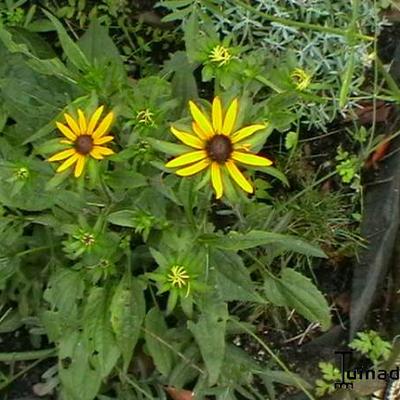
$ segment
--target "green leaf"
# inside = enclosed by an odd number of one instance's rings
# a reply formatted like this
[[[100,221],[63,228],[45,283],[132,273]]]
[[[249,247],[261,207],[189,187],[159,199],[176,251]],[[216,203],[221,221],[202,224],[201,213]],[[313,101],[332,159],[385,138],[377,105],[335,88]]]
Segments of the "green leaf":
[[[73,82],[71,74],[61,61],[55,57],[49,58],[53,55],[43,54],[34,54],[25,43],[17,43],[15,42],[12,34],[0,27],[0,39],[6,47],[11,53],[21,53],[28,57],[27,63],[36,71],[43,74],[52,75],[56,75],[68,81]],[[43,45],[39,46],[39,50],[44,47],[45,43],[42,44],[39,37],[31,33],[32,38],[28,37],[29,32],[24,32],[24,38],[30,39]],[[43,56],[40,59],[39,56]]]
[[[67,32],[60,22],[52,14],[47,11],[43,9],[43,11],[45,14],[51,21],[56,28],[61,45],[65,54],[71,63],[77,68],[82,71],[86,71],[90,68],[90,63],[82,51],[79,47],[69,36]]]
[[[85,285],[81,272],[74,271],[66,268],[62,268],[52,275],[45,291],[43,295],[44,299],[50,303],[54,307],[67,319],[74,319],[78,314],[77,301],[82,298]]]
[[[339,105],[340,109],[344,108],[348,100],[349,93],[355,66],[355,58],[356,48],[354,45],[351,50],[350,56],[347,62],[347,63],[343,76],[342,86],[341,87],[339,97]]]
[[[100,287],[93,287],[89,294],[83,316],[83,328],[84,336],[87,341],[88,348],[91,352],[91,363],[99,371],[102,378],[107,377],[115,365],[120,355],[112,329],[109,316],[109,305],[107,299],[107,294],[105,289]]]
[[[226,301],[247,301],[252,302],[265,303],[265,301],[256,291],[256,287],[252,282],[248,272],[244,266],[241,258],[234,253],[225,251],[213,250],[210,256],[210,264],[214,269],[217,283],[216,287],[220,294],[222,299]]]
[[[145,315],[145,301],[143,293],[143,289],[137,280],[126,274],[121,280],[115,291],[112,299],[110,308],[111,314],[111,324],[116,337],[117,343],[122,353],[124,365],[125,372],[129,366],[133,353],[134,348],[138,340]]]
[[[97,370],[93,368],[89,361],[91,353],[81,333],[76,331],[63,337],[59,345],[59,358],[58,369],[61,382],[60,395],[64,398],[70,400],[93,400],[99,392],[101,383],[101,376]]]
[[[199,346],[201,354],[207,369],[209,385],[211,386],[217,383],[221,370],[225,355],[225,338],[226,324],[228,317],[228,313],[226,303],[218,307],[212,308],[206,313],[202,313],[197,323],[188,320],[188,327],[194,336],[196,341]]]
[[[120,226],[126,227],[135,228],[137,224],[135,222],[135,216],[137,216],[137,212],[130,210],[121,210],[110,214],[107,218],[107,220],[113,224]]]
[[[289,186],[289,182],[287,178],[284,173],[278,170],[277,168],[273,167],[253,167],[255,168],[251,168],[265,173],[277,179],[283,183],[284,185]]]
[[[168,142],[152,138],[147,138],[146,140],[150,143],[152,147],[159,151],[160,151],[169,155],[178,155],[182,153],[190,151],[189,150],[189,148],[183,145]]]
[[[285,305],[296,310],[300,314],[312,322],[320,322],[322,330],[326,331],[330,327],[331,322],[329,306],[324,296],[311,281],[311,280],[294,270],[286,267],[282,272],[280,279],[276,278],[275,282],[276,288],[270,282],[265,285],[265,292],[267,297],[273,302],[277,299],[277,305]],[[279,291],[281,295],[277,295],[276,291]],[[282,304],[284,298],[285,304]],[[273,288],[272,292],[268,291]]]
[[[167,377],[171,370],[173,362],[173,354],[170,348],[163,343],[168,343],[168,339],[167,335],[168,329],[162,313],[159,309],[154,307],[148,313],[145,320],[145,339],[147,348],[159,372]]]
[[[5,257],[0,257],[0,284],[3,285],[9,278],[15,274],[18,269],[20,262],[19,260],[15,258]]]
[[[186,110],[189,99],[194,99],[198,97],[197,83],[193,73],[196,65],[189,63],[186,52],[182,51],[178,51],[172,55],[170,60],[165,65],[165,74],[173,73],[172,86],[173,94],[174,98],[179,99],[178,109]]]
[[[239,251],[260,246],[273,245],[287,251],[291,251],[310,256],[323,258],[327,258],[326,254],[321,249],[306,242],[294,236],[265,231],[253,230],[245,234],[241,234],[236,232],[231,232],[229,235],[225,236],[214,234],[207,234],[200,236],[199,240],[203,243],[207,243],[214,247],[227,250]]]
[[[287,301],[281,289],[281,283],[279,279],[267,276],[264,282],[264,288],[265,294],[268,300],[272,303],[277,306],[287,306]]]
[[[93,19],[84,35],[80,39],[78,43],[77,43],[82,50],[84,54],[91,63],[95,65],[114,65],[118,70],[121,75],[124,75],[125,68],[118,50],[110,37],[106,28],[100,24],[97,19]]]

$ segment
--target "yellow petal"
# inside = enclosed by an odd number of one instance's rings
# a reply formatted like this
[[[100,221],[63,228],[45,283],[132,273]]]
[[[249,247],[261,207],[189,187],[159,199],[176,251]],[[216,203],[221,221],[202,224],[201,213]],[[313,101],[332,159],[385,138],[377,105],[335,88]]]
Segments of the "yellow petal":
[[[171,131],[178,139],[184,143],[184,144],[197,149],[203,149],[204,145],[202,141],[198,138],[186,132],[181,131],[171,126]]]
[[[61,144],[66,144],[71,145],[74,143],[70,140],[67,140],[63,139],[58,142]]]
[[[209,166],[210,162],[209,160],[205,159],[204,159],[188,167],[183,168],[176,171],[176,174],[182,176],[188,176],[193,175],[199,172]]]
[[[66,160],[57,168],[56,172],[61,172],[65,170],[70,167],[70,166],[76,162],[79,157],[79,154],[77,153],[76,153],[70,157],[70,158]]]
[[[65,136],[72,141],[75,141],[77,137],[77,135],[76,134],[72,132],[72,130],[65,125],[59,122],[55,122],[57,127],[63,134]]]
[[[273,164],[273,162],[272,161],[268,159],[254,154],[248,153],[244,153],[236,151],[234,151],[231,156],[231,158],[244,164],[255,166],[269,166]]]
[[[103,137],[96,139],[94,139],[93,144],[95,145],[99,145],[107,143],[113,140],[115,138],[112,136],[103,136]]]
[[[232,143],[236,143],[247,137],[252,135],[253,134],[257,131],[265,128],[268,125],[262,124],[257,124],[249,126],[248,126],[241,129],[235,132],[232,136]]]
[[[74,174],[75,177],[77,178],[81,175],[85,164],[86,158],[85,156],[81,155],[80,154],[76,164]]]
[[[69,114],[65,113],[64,116],[69,126],[73,133],[77,136],[79,136],[81,133],[80,129],[77,123],[76,122]]]
[[[222,112],[222,106],[220,98],[218,96],[214,98],[212,106],[212,120],[213,124],[214,132],[218,133],[221,132],[222,126],[222,121],[223,117]]]
[[[82,110],[78,109],[78,118],[80,130],[81,134],[86,134],[87,132],[87,124],[85,116]]]
[[[105,147],[96,145],[96,146],[93,147],[92,151],[95,150],[102,155],[111,155],[115,153],[112,149]]]
[[[222,128],[221,133],[226,135],[230,135],[233,129],[235,124],[238,111],[238,100],[234,99],[231,103],[227,110]]]
[[[112,123],[114,118],[114,114],[113,112],[109,112],[105,118],[102,121],[92,135],[94,139],[100,138],[101,137],[107,132],[110,127]]]
[[[91,117],[88,125],[87,132],[88,135],[92,135],[93,132],[102,113],[104,108],[104,106],[99,106],[101,107],[98,107]]]
[[[49,162],[51,162],[63,160],[71,156],[76,153],[76,150],[74,149],[68,149],[57,153],[48,159]]]
[[[198,125],[206,134],[211,135],[214,133],[212,126],[209,120],[197,106],[196,104],[191,101],[189,101],[190,110],[193,118]]]
[[[181,155],[175,158],[170,161],[165,165],[167,168],[171,168],[178,167],[185,165],[205,159],[207,155],[206,151],[202,150],[198,150],[198,151],[189,152]]]
[[[213,136],[213,134],[214,133],[208,134],[201,129],[198,125],[197,123],[193,122],[192,125],[193,132],[201,139],[203,140],[207,140]]]
[[[216,198],[218,199],[222,197],[223,193],[223,189],[221,173],[220,167],[218,163],[214,161],[211,165],[211,180],[216,194]]]
[[[97,146],[94,146],[90,153],[91,156],[96,159],[99,160],[103,159],[104,157],[101,152],[102,151],[100,151],[95,147]]]
[[[237,167],[233,161],[230,160],[225,163],[229,173],[235,182],[245,191],[249,193],[253,193],[253,188],[241,172]]]

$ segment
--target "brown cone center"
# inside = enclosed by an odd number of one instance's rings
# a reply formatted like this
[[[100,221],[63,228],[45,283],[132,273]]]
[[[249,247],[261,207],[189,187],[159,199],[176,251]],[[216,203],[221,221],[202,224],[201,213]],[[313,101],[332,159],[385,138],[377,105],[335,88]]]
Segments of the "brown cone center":
[[[86,155],[92,151],[93,147],[93,140],[91,136],[89,135],[81,135],[76,139],[75,144],[75,148],[78,153],[82,155]]]
[[[209,158],[221,164],[226,162],[230,158],[233,148],[231,141],[227,136],[223,135],[214,135],[208,142],[206,148]]]

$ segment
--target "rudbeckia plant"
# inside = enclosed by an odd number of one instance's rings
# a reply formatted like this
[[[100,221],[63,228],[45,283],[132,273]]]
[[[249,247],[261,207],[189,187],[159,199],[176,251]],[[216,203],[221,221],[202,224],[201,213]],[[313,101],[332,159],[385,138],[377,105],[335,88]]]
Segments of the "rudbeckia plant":
[[[193,101],[189,102],[190,111],[193,119],[191,131],[184,131],[171,126],[171,133],[192,150],[185,153],[173,159],[165,165],[169,168],[174,168],[177,175],[184,177],[196,174],[206,169],[211,171],[211,182],[218,200],[224,195],[225,180],[229,177],[243,190],[248,193],[253,193],[254,188],[238,166],[245,167],[267,167],[273,165],[271,160],[253,153],[247,139],[253,134],[266,128],[267,124],[259,123],[237,128],[236,123],[238,113],[239,101],[235,98],[224,112],[221,100],[218,96],[213,99],[211,115],[201,110]]]
[[[313,257],[327,257],[315,244],[324,240],[314,236],[298,209],[285,203],[289,197],[284,174],[286,156],[279,131],[296,131],[293,160],[301,146],[301,117],[292,106],[301,95],[308,100],[313,84],[305,71],[286,69],[286,87],[272,79],[272,88],[261,78],[268,67],[261,56],[249,59],[247,49],[232,35],[214,34],[192,35],[200,5],[187,0],[198,10],[189,14],[185,32],[186,52],[164,46],[164,28],[156,36],[160,50],[154,65],[149,63],[152,25],[141,37],[142,24],[134,31],[129,24],[137,9],[125,16],[125,6],[109,14],[117,24],[110,31],[119,38],[116,46],[94,11],[89,30],[79,29],[69,17],[65,24],[37,6],[37,15],[48,17],[52,32],[32,34],[29,21],[19,29],[0,26],[0,284],[1,292],[0,339],[17,338],[12,331],[23,329],[21,338],[33,337],[0,353],[6,375],[0,384],[1,392],[25,371],[46,359],[45,370],[34,370],[38,393],[68,400],[166,399],[169,388],[185,388],[197,400],[212,399],[265,398],[274,385],[270,377],[278,376],[280,381],[295,382],[267,351],[265,365],[258,364],[233,340],[247,332],[257,336],[259,318],[274,330],[279,323],[287,339],[286,324],[313,334],[330,327],[330,306],[297,260],[310,267]],[[146,49],[127,51],[124,41],[135,37]],[[50,52],[46,39],[54,40],[58,34],[56,53]],[[252,386],[262,386],[260,395],[252,396]],[[301,183],[290,190],[303,197]],[[299,225],[309,236],[294,236]],[[73,39],[67,29],[74,27],[78,40]],[[274,98],[273,87],[285,89]],[[286,129],[294,121],[299,121],[297,127]],[[272,147],[265,148],[270,133]],[[214,0],[216,10],[226,11]],[[118,31],[118,23],[124,24],[124,32]],[[35,20],[34,6],[29,18]],[[174,36],[183,32],[174,28]],[[199,34],[207,24],[200,24]]]

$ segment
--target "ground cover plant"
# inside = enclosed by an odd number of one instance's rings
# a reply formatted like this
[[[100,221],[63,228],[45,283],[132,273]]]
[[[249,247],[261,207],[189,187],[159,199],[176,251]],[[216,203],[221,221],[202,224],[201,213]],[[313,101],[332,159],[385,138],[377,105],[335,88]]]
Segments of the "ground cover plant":
[[[317,338],[348,320],[348,284],[359,253],[369,245],[359,232],[364,213],[362,168],[376,169],[395,133],[382,137],[378,122],[387,122],[386,113],[379,114],[377,100],[395,104],[400,92],[378,55],[377,38],[385,23],[384,11],[391,4],[372,1],[314,0],[306,8],[303,1],[163,0],[158,3],[117,1],[0,1],[0,363],[0,390],[8,400],[28,395],[69,400],[154,399],[312,399],[333,393],[338,371],[329,360],[310,361],[310,372],[303,371],[295,354],[296,346]],[[351,346],[375,368],[388,360],[393,347],[373,330],[360,334]],[[361,115],[360,108],[371,108],[369,115]],[[357,392],[355,399],[373,392]]]

